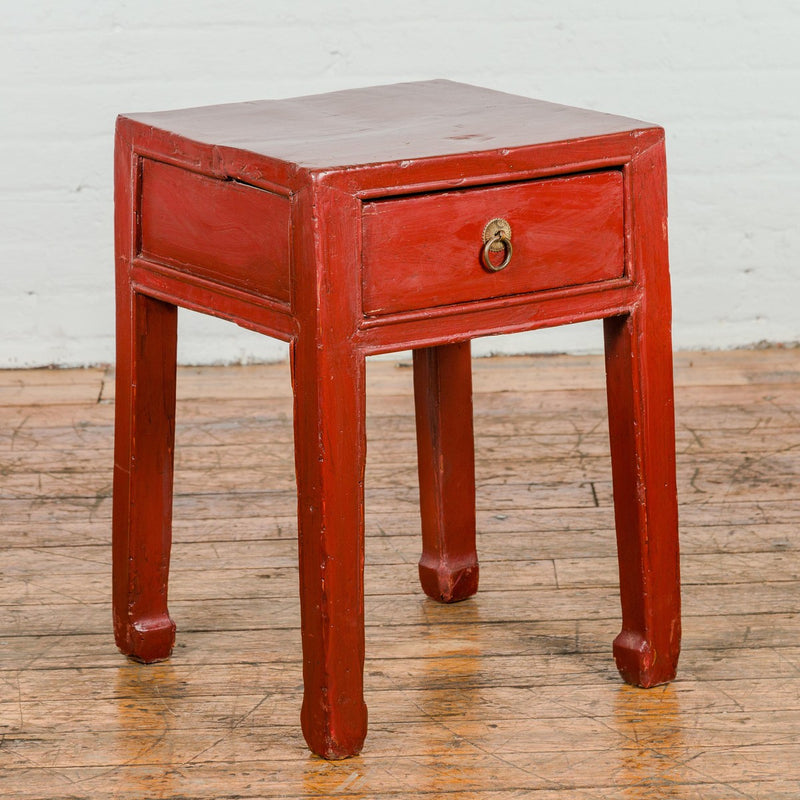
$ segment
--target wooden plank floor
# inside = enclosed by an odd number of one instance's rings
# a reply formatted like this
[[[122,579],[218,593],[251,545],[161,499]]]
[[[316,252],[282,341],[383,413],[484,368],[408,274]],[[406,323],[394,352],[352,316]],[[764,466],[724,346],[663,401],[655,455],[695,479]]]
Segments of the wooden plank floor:
[[[417,586],[418,535],[411,371],[406,363],[370,362],[367,497],[367,695],[371,728],[362,757],[329,764],[307,753],[298,726],[301,684],[289,379],[286,365],[180,370],[172,609],[179,639],[171,661],[147,667],[125,661],[112,641],[109,596],[113,379],[105,370],[3,372],[0,384],[0,796],[11,798],[450,798],[571,798],[798,798],[800,786],[800,348],[678,355],[676,376],[685,638],[678,682],[644,692],[619,681],[609,649],[619,621],[602,360],[596,357],[496,358],[474,362],[481,590],[474,600],[443,608],[424,598]]]

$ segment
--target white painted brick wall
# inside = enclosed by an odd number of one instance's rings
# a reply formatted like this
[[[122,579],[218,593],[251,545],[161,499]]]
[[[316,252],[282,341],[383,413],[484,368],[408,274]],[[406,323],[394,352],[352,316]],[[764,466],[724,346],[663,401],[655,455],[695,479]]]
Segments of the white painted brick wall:
[[[3,2],[0,47],[0,366],[91,364],[113,360],[112,207],[112,132],[116,113],[313,93],[368,84],[442,77],[654,121],[667,127],[670,176],[670,224],[676,345],[680,347],[727,347],[760,341],[800,341],[800,46],[800,3],[795,0],[558,0],[454,1],[310,0],[290,3],[253,0],[92,0],[7,2]],[[219,362],[282,357],[286,347],[219,321],[182,312],[180,358],[185,362]],[[598,325],[588,325],[487,340],[475,347],[478,352],[600,348]]]

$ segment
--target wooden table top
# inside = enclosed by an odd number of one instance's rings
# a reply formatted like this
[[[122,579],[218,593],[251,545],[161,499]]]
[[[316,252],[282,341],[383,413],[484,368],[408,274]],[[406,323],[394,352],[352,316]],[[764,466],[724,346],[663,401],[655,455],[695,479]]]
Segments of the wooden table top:
[[[309,169],[336,168],[440,157],[582,139],[655,128],[652,123],[533,99],[446,80],[433,80],[354,89],[289,99],[255,101],[160,112],[124,114],[128,118],[206,145],[217,145],[252,152]]]

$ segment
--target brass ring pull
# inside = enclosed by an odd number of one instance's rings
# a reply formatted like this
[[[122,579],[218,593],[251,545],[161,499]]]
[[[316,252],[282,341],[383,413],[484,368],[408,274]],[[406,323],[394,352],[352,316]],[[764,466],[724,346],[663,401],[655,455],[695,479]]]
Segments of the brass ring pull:
[[[497,272],[507,267],[510,262],[513,252],[511,241],[511,228],[506,220],[498,218],[490,221],[485,227],[483,232],[484,244],[481,256],[481,260],[484,268],[491,272]],[[490,260],[490,252],[497,252],[504,251],[504,259],[496,265]]]

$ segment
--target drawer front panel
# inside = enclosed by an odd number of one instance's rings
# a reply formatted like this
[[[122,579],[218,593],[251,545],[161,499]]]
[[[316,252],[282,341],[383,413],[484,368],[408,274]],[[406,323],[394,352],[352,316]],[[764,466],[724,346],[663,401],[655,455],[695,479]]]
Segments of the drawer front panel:
[[[214,179],[145,158],[143,162],[141,203],[141,253],[145,258],[225,284],[288,304],[290,299],[290,202],[285,197],[237,182]]]
[[[621,171],[607,171],[514,184],[368,202],[364,205],[362,227],[363,309],[366,315],[379,315],[598,282],[621,277],[624,273],[623,184]],[[505,269],[492,273],[481,266],[484,225],[494,218],[505,218],[511,226],[512,259]]]

